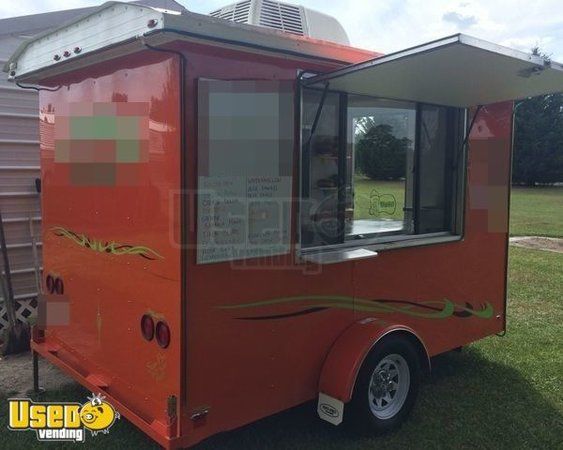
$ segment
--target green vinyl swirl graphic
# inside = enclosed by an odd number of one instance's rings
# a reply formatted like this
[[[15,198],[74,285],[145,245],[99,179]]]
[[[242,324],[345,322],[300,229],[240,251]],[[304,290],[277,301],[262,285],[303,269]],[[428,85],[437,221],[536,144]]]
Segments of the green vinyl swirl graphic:
[[[254,302],[231,305],[223,305],[218,308],[226,310],[259,310],[280,305],[288,305],[292,306],[292,312],[280,314],[237,317],[238,319],[255,320],[275,319],[301,315],[331,309],[352,310],[362,312],[378,314],[389,314],[396,313],[426,319],[445,319],[451,317],[467,318],[472,316],[484,319],[491,319],[494,313],[492,305],[487,301],[479,308],[474,308],[470,303],[459,304],[447,299],[435,301],[423,301],[419,302],[398,300],[387,300],[379,299],[373,300],[357,298],[346,296],[304,296],[286,297]]]
[[[88,237],[84,234],[80,234],[62,227],[57,226],[50,229],[57,236],[66,238],[78,245],[96,252],[102,253],[106,253],[118,256],[125,255],[137,255],[149,260],[162,259],[164,257],[154,250],[145,246],[124,244],[113,241],[103,241]]]

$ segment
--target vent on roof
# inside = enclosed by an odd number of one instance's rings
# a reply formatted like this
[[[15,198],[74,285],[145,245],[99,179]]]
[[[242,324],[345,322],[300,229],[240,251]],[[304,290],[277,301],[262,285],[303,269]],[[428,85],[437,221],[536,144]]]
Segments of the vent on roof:
[[[211,16],[236,22],[243,23],[249,23],[249,16],[250,10],[251,0],[248,0],[230,5],[210,13]]]
[[[260,25],[302,35],[303,35],[303,21],[300,8],[297,6],[285,4],[268,0],[263,0],[261,9],[260,10]]]
[[[231,21],[276,29],[285,32],[349,45],[349,41],[346,33],[338,21],[332,17],[304,7],[271,0],[246,0],[231,4],[210,13],[210,16]]]

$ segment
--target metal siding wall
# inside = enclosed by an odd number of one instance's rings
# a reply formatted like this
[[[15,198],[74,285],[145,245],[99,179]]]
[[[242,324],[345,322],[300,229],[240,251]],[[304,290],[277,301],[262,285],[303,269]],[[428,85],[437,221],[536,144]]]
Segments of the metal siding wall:
[[[38,244],[38,254],[41,259],[41,238],[40,227],[41,223],[40,200],[35,188],[35,179],[40,177],[38,115],[38,94],[34,91],[24,90],[7,81],[7,74],[3,72],[0,75],[0,210],[2,211],[15,295],[17,300],[24,300],[36,297],[35,265],[32,251],[29,221],[33,220],[34,235]],[[23,39],[12,36],[0,36],[1,59],[0,64],[4,64],[6,57],[11,54]],[[0,330],[3,324],[4,307],[0,303]],[[0,291],[0,302],[4,301]],[[26,306],[30,303],[24,302]]]

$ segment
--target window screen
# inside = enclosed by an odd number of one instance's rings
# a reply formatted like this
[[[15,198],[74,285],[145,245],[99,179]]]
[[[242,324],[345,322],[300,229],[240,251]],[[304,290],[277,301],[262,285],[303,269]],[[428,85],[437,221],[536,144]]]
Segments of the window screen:
[[[413,192],[413,163],[416,123],[416,105],[411,103],[371,99],[367,97],[349,96],[347,106],[348,134],[348,158],[350,162],[347,179],[349,194],[354,200],[347,205],[346,224],[346,239],[360,238],[373,234],[388,234],[409,233],[413,231],[412,216]]]

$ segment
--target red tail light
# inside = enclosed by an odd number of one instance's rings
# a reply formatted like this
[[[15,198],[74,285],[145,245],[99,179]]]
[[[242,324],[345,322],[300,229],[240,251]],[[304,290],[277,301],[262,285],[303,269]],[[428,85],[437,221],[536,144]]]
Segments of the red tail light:
[[[51,294],[53,294],[55,291],[55,280],[51,275],[47,275],[46,280],[46,285],[47,291]]]
[[[54,291],[55,293],[60,295],[64,294],[64,286],[63,282],[61,278],[56,278],[54,282]]]
[[[155,331],[154,322],[153,318],[149,315],[146,314],[142,316],[141,323],[141,331],[144,338],[148,341],[152,340],[154,336]]]
[[[170,330],[168,325],[164,321],[159,321],[156,326],[156,340],[159,346],[163,348],[168,348],[170,341]]]

